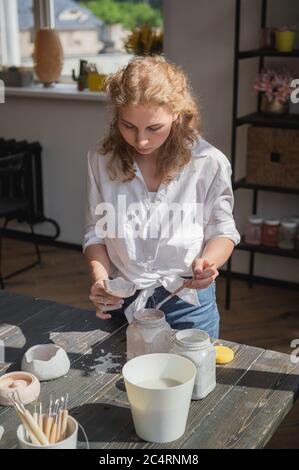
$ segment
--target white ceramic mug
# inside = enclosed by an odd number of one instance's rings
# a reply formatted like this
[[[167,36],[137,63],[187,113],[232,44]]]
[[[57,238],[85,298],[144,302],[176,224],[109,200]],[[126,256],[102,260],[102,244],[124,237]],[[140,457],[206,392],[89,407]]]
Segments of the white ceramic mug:
[[[128,361],[122,370],[135,428],[137,435],[147,441],[161,443],[174,441],[184,434],[187,420],[196,373],[196,367],[189,359],[175,354],[165,353],[156,353],[139,356]]]
[[[78,433],[78,423],[73,417],[69,416],[68,417],[66,435],[68,436],[62,441],[53,444],[45,445],[36,445],[29,442],[26,438],[26,434],[23,425],[19,425],[17,432],[18,443],[20,448],[25,449],[77,449]]]

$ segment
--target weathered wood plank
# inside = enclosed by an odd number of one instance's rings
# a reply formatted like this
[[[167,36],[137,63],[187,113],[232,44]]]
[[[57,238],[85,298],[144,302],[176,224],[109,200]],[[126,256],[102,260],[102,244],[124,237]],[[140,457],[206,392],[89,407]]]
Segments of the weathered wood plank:
[[[97,391],[97,393],[86,403],[72,408],[71,412],[79,421],[83,426],[86,431],[90,441],[91,448],[159,448],[158,444],[147,443],[139,439],[135,433],[123,381],[120,376],[116,376],[113,380]],[[227,376],[225,382],[233,384],[236,379],[234,372],[231,368],[226,366],[218,369],[218,377],[223,374]],[[248,357],[248,353],[240,350],[249,348],[234,344],[235,349],[239,349],[239,360],[243,354]],[[213,399],[217,402],[222,396],[219,388],[217,396]],[[172,446],[175,448],[179,447],[179,440]],[[188,426],[192,430],[192,423],[189,419]],[[191,402],[195,407],[199,405],[199,402]],[[206,403],[207,412],[210,412],[209,407]],[[167,449],[170,444],[166,444]]]
[[[136,436],[131,419],[131,416],[126,394],[121,386],[122,382],[117,373],[112,376],[110,381],[106,378],[112,374],[103,373],[106,380],[99,382],[91,376],[82,378],[72,371],[68,380],[70,387],[66,387],[66,379],[62,385],[62,390],[76,386],[76,396],[71,397],[70,405],[72,406],[71,412],[84,427],[91,442],[91,447],[98,448],[120,446],[120,438],[122,447],[129,447],[154,448],[158,445],[143,442]],[[108,352],[115,355],[119,361],[118,371],[115,367],[115,372],[119,372],[125,361],[124,348],[124,330],[118,335],[114,335],[101,344],[101,351],[107,352],[101,357],[104,362]],[[215,406],[223,397],[223,392],[226,387],[231,388],[237,379],[234,368],[226,366],[218,369],[218,377],[226,376],[220,380],[224,383],[219,386],[214,396]],[[244,346],[236,345],[232,345],[236,351],[235,367],[238,372],[246,359],[250,365],[249,355],[253,361],[253,352],[249,353],[248,349],[254,349]],[[200,408],[200,402],[193,402],[195,421],[197,416],[196,408]],[[204,414],[212,412],[206,401],[205,409],[201,410]],[[84,355],[83,359],[85,372],[89,368]],[[191,420],[187,423],[191,433],[194,424]],[[177,440],[173,447],[181,447]],[[261,353],[259,349],[254,355]],[[85,386],[81,386],[85,378]],[[47,393],[51,393],[48,388]]]
[[[54,303],[50,301],[46,300],[36,299],[31,297],[20,295],[11,294],[5,291],[1,291],[0,302],[0,320],[2,327],[1,331],[4,332],[10,329],[12,325],[18,325],[44,310]]]
[[[183,436],[179,439],[171,443],[163,444],[147,443],[138,438],[135,433],[132,421],[122,428],[116,439],[112,442],[107,442],[106,448],[184,448],[184,442],[192,433],[194,428],[209,415],[213,412],[213,411],[221,402],[234,386],[234,385],[245,373],[248,368],[263,354],[264,350],[234,343],[222,341],[223,344],[231,346],[235,351],[235,360],[230,364],[225,366],[217,367],[217,383],[216,387],[210,395],[203,400],[193,401],[192,400],[189,415],[186,430]],[[112,389],[110,393],[110,401],[115,391]],[[116,390],[117,401],[119,398],[119,394]]]
[[[99,342],[91,347],[90,353],[85,353],[76,357],[73,361],[72,366],[67,376],[51,381],[41,383],[41,393],[39,399],[46,403],[48,402],[51,393],[57,397],[64,395],[67,391],[69,394],[69,408],[78,407],[84,411],[86,408],[85,403],[94,401],[94,397],[100,393],[101,389],[111,382],[117,380],[120,372],[126,360],[125,355],[125,326],[122,326],[105,340]],[[18,420],[13,409],[6,407],[1,407],[0,422],[5,428],[5,432],[0,444],[0,448],[12,448],[16,445],[15,436]],[[103,417],[100,415],[97,420],[102,421]]]
[[[2,374],[12,370],[19,369],[21,359],[25,351],[32,345],[53,342],[62,346],[68,353],[72,366],[79,369],[76,373],[85,377],[85,381],[82,392],[82,397],[88,396],[88,390],[92,390],[90,383],[89,375],[94,363],[94,367],[99,368],[97,361],[99,357],[109,355],[111,348],[107,351],[99,346],[102,342],[121,327],[124,323],[124,319],[120,317],[107,322],[102,321],[95,317],[94,311],[81,310],[48,301],[46,302],[25,297],[25,310],[22,296],[16,296],[18,301],[14,301],[14,295],[2,296],[8,299],[6,312],[6,316],[11,320],[8,328],[3,328],[0,335],[0,339],[5,340],[6,352],[6,363],[2,364]],[[49,394],[55,392],[61,395],[66,393],[67,382],[64,382],[65,377],[55,381],[42,384],[41,399],[44,388]],[[15,417],[12,409],[0,406],[0,423],[10,421],[13,428],[12,436],[14,441],[15,431],[18,421]],[[111,378],[98,373],[102,383],[106,383]],[[73,386],[77,384],[77,380],[74,376],[74,382],[70,384],[70,388],[76,390]],[[5,442],[2,438],[1,446],[5,448]],[[28,310],[32,314],[27,316]],[[57,386],[59,380],[61,388]]]
[[[102,321],[95,316],[94,311],[76,309],[70,306],[66,306],[47,301],[47,305],[42,301],[36,301],[32,298],[30,303],[26,303],[25,309],[20,305],[18,301],[7,310],[5,315],[11,320],[0,329],[0,338],[5,344],[5,363],[0,365],[0,371],[5,372],[8,368],[13,369],[19,368],[21,359],[26,350],[33,345],[51,342],[54,342],[64,348],[70,356],[81,354],[88,351],[92,345],[105,338],[119,327],[124,324],[125,319],[120,316],[108,322]],[[31,312],[31,316],[27,316],[27,311]],[[0,319],[2,319],[2,313],[0,308]]]
[[[288,355],[266,350],[242,377],[212,414],[205,419],[200,425],[195,427],[191,436],[185,443],[186,448],[259,448],[265,445],[289,410],[299,390],[299,365],[292,364]]]
[[[217,368],[217,388],[204,400],[192,402],[186,431],[183,437],[173,443],[161,445],[144,442],[136,436],[133,425],[122,378],[120,373],[125,360],[125,330],[124,317],[104,323],[94,317],[94,311],[85,311],[47,301],[31,299],[20,295],[15,303],[12,296],[0,293],[0,321],[2,321],[2,311],[8,322],[0,331],[0,339],[4,338],[11,355],[4,367],[16,368],[24,351],[33,344],[43,343],[53,341],[66,349],[70,357],[72,365],[67,376],[42,384],[40,399],[47,401],[51,393],[61,396],[69,391],[70,395],[69,405],[72,413],[85,428],[92,447],[100,448],[240,448],[261,447],[265,445],[278,425],[292,405],[295,396],[299,390],[299,365],[290,364],[289,356],[243,345],[224,343],[232,346],[236,353],[235,361],[226,366]],[[12,409],[1,407],[0,412],[0,423],[4,425],[5,433],[0,443],[2,448],[16,448],[15,432],[19,421]]]

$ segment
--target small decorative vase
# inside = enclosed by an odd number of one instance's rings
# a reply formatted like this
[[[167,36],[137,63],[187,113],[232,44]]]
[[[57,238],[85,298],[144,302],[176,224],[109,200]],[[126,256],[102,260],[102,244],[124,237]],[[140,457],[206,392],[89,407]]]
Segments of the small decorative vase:
[[[283,114],[287,114],[289,110],[289,101],[285,102],[280,101],[279,99],[275,98],[271,101],[269,101],[267,97],[264,95],[262,95],[261,105],[260,109],[262,113],[273,114],[278,114],[282,115]]]
[[[59,79],[62,71],[63,63],[63,50],[59,35],[55,29],[45,28],[41,28],[36,32],[35,46],[33,56],[35,64],[35,70],[38,78],[43,83],[45,87],[53,86]]]

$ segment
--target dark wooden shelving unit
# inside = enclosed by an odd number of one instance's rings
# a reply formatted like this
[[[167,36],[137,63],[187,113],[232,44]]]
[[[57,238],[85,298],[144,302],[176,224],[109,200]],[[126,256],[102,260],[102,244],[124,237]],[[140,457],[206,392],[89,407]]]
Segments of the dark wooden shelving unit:
[[[241,125],[250,125],[262,127],[289,129],[299,129],[299,115],[291,114],[280,116],[271,115],[260,112],[261,96],[258,97],[257,111],[241,117],[237,116],[239,85],[239,61],[245,59],[257,58],[259,61],[259,71],[264,67],[264,59],[268,57],[299,58],[299,50],[295,50],[289,53],[285,53],[279,52],[273,49],[256,49],[240,51],[240,28],[241,8],[242,0],[236,0],[235,13],[235,34],[234,57],[233,98],[231,152],[232,178],[234,191],[241,189],[251,190],[253,194],[252,203],[252,214],[257,214],[258,204],[258,193],[261,191],[299,195],[299,188],[295,189],[280,187],[276,187],[251,183],[244,178],[235,182],[237,130]],[[245,243],[243,236],[242,240],[236,249],[249,252],[250,257],[249,266],[249,284],[251,288],[254,281],[262,278],[254,275],[254,268],[255,254],[260,253],[266,255],[285,257],[299,259],[299,251],[293,250],[286,250],[278,248],[273,248],[261,245],[250,245]],[[226,297],[225,302],[227,310],[230,306],[231,298],[231,287],[232,277],[236,277],[231,270],[231,259],[228,260],[226,274]],[[268,4],[267,0],[262,0],[261,11],[261,20],[260,27],[265,29],[266,25],[267,9]],[[290,283],[290,287],[294,288],[294,283]],[[289,282],[283,281],[285,287]],[[273,280],[273,284],[277,284],[277,280]]]
[[[280,52],[274,49],[252,49],[254,50],[240,51],[238,53],[237,58],[239,59],[243,59],[261,57],[295,57],[293,58],[299,57],[299,50],[292,50],[294,51],[288,53],[282,52]]]
[[[245,242],[243,237],[242,240],[238,246],[239,251],[240,250],[252,252],[256,252],[271,255],[286,257],[295,258],[299,259],[299,251],[297,250],[288,250],[280,248],[274,248],[262,245],[251,245]]]
[[[289,194],[299,195],[299,189],[287,188],[275,186],[260,185],[246,181],[246,178],[243,178],[233,183],[233,189],[235,190],[240,188],[247,189],[263,191],[269,192],[273,192]]]
[[[299,115],[294,114],[290,114],[279,116],[272,116],[267,114],[256,112],[257,113],[252,113],[242,117],[236,119],[234,125],[239,126],[246,124],[263,127],[279,128],[290,129],[299,129]]]

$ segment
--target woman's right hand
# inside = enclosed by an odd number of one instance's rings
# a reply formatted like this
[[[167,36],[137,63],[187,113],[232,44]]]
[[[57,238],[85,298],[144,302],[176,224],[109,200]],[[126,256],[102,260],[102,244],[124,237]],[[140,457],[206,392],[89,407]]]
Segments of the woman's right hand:
[[[111,315],[103,311],[102,308],[106,305],[115,305],[115,309],[121,308],[124,301],[122,298],[111,295],[106,292],[103,280],[99,278],[91,287],[89,298],[90,300],[96,308],[96,316],[104,320],[110,319]]]

